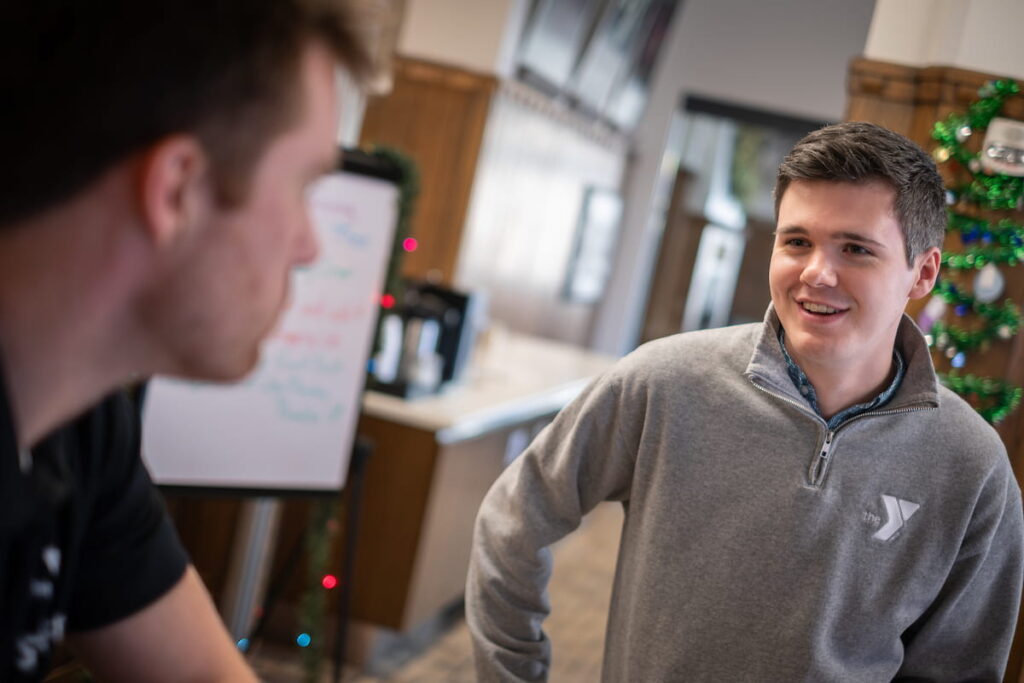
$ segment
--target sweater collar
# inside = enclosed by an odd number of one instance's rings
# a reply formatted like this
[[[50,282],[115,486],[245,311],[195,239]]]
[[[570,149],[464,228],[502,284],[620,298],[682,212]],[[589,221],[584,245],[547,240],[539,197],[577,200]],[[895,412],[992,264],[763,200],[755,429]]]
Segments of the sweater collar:
[[[897,331],[895,346],[906,362],[906,373],[892,400],[885,406],[889,410],[922,404],[939,405],[938,384],[928,347],[921,331],[908,315],[904,313]],[[746,374],[754,382],[773,392],[805,405],[807,400],[800,395],[789,376],[785,359],[779,340],[780,322],[773,306],[769,304]]]

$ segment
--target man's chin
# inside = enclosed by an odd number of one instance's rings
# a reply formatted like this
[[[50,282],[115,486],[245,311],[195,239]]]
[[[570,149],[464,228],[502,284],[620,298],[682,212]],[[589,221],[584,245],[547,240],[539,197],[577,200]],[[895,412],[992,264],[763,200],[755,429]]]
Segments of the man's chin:
[[[840,356],[843,344],[839,340],[821,335],[811,334],[793,325],[794,329],[786,329],[785,343],[787,350],[793,358],[818,363],[830,361],[834,357]]]
[[[252,373],[258,365],[261,357],[261,344],[256,344],[248,354],[240,358],[239,363],[224,374],[223,378],[219,381],[231,383],[242,381]]]
[[[260,347],[257,343],[250,351],[236,353],[231,357],[222,356],[217,358],[209,357],[202,362],[189,364],[175,372],[168,373],[186,380],[222,384],[232,384],[240,382],[250,375],[257,365],[260,359]]]

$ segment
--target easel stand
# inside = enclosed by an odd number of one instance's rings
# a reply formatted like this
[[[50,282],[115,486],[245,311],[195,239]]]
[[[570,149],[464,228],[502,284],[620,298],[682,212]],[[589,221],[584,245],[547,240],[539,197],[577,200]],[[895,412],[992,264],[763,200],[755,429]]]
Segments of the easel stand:
[[[230,577],[235,580],[225,598],[224,613],[232,635],[237,640],[244,638],[254,641],[262,635],[269,615],[299,564],[304,550],[304,538],[301,534],[294,542],[277,573],[267,584],[267,580],[280,512],[280,499],[260,498],[245,504],[236,540]],[[340,682],[345,661],[351,595],[352,573],[356,549],[359,514],[361,507],[366,464],[374,449],[366,440],[357,439],[349,465],[345,514],[343,562],[337,601],[337,627],[332,655],[334,682]],[[261,602],[261,608],[254,627],[256,605]]]
[[[232,638],[237,642],[250,633],[257,604],[265,589],[281,512],[281,501],[276,497],[260,497],[242,503],[221,612]]]

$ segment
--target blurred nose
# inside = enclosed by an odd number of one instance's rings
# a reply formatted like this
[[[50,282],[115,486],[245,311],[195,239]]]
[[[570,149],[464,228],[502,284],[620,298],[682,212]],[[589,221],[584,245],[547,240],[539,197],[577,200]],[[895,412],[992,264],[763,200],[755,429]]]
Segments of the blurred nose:
[[[812,252],[804,266],[800,278],[801,282],[811,287],[833,287],[837,285],[837,274],[826,251],[818,249]]]
[[[294,262],[296,266],[307,265],[313,262],[317,258],[319,251],[319,241],[317,237],[314,224],[310,216],[310,212],[306,210],[303,215],[296,239]]]

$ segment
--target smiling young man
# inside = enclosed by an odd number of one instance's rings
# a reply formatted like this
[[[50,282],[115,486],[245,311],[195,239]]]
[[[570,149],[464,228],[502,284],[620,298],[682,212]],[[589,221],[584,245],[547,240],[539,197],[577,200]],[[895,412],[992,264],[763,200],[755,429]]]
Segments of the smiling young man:
[[[761,681],[1001,680],[1016,620],[1024,574],[1024,530],[1020,494],[999,437],[964,401],[938,384],[925,339],[903,311],[908,300],[928,295],[937,277],[945,220],[942,183],[930,158],[909,140],[870,123],[848,123],[821,129],[800,141],[781,164],[776,187],[777,229],[769,276],[772,302],[763,323],[679,335],[643,346],[588,388],[495,483],[478,513],[466,608],[481,682],[546,680],[551,647],[540,626],[549,609],[545,590],[552,562],[548,546],[575,528],[584,514],[604,499],[623,502],[625,518],[606,637],[603,677],[606,681],[740,680]]]
[[[286,302],[290,269],[313,259],[318,250],[306,210],[306,189],[336,162],[337,103],[334,73],[339,62],[360,78],[369,60],[346,3],[329,0],[157,0],[153,2],[42,0],[7,7],[0,35],[0,83],[7,93],[0,195],[0,681],[38,681],[46,674],[54,643],[65,638],[101,681],[255,681],[233,645],[194,569],[190,567],[140,459],[137,417],[118,387],[154,373],[209,380],[239,379],[257,363],[259,346]]]

